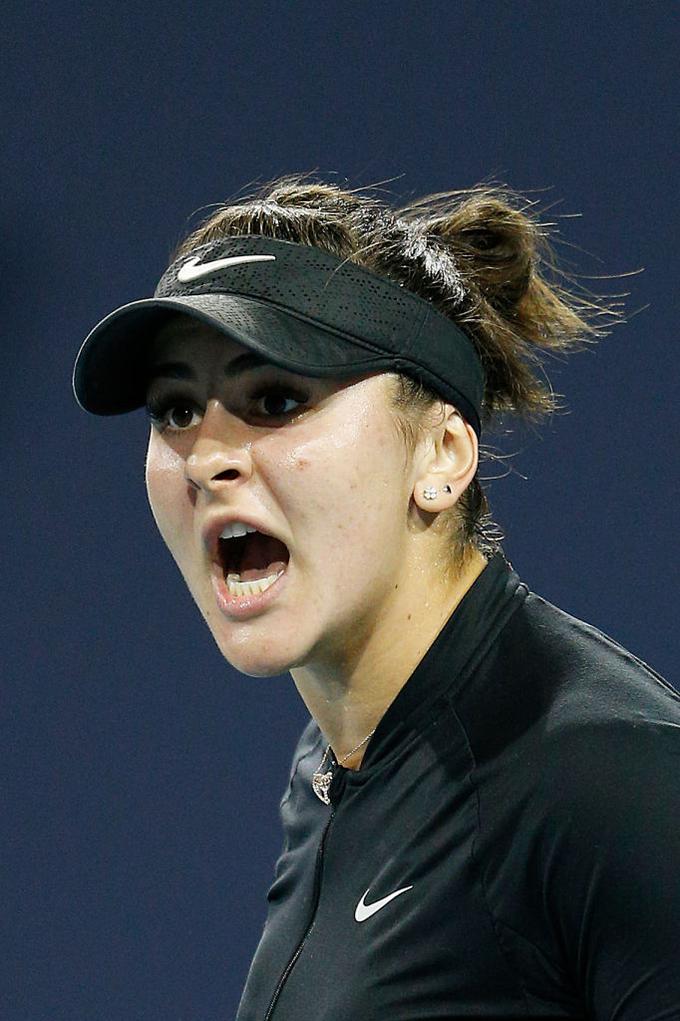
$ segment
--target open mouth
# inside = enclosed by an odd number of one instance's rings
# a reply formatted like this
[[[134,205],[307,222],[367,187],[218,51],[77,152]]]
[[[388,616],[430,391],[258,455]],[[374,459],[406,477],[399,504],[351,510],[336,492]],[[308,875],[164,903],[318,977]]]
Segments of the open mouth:
[[[235,585],[263,581],[281,573],[287,567],[290,557],[289,549],[280,539],[258,532],[252,532],[243,536],[219,540],[218,545],[220,559],[225,579]]]

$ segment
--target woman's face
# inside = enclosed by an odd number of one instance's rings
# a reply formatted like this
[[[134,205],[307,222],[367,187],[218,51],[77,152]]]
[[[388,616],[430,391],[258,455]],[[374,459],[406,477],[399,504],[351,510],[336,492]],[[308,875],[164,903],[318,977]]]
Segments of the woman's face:
[[[407,518],[412,482],[404,468],[404,452],[387,401],[388,374],[375,373],[350,380],[322,380],[298,375],[274,366],[255,367],[237,375],[226,375],[223,368],[248,349],[210,328],[184,317],[167,323],[153,341],[147,400],[169,401],[161,424],[151,426],[146,465],[147,492],[155,521],[224,657],[238,670],[252,676],[272,676],[303,665],[341,670],[345,651],[381,621],[391,593],[413,572]],[[276,596],[260,611],[240,620],[219,607],[211,576],[215,568],[203,540],[203,529],[225,512],[256,521],[286,543],[291,557]],[[176,379],[155,371],[164,362],[183,362],[194,378]]]

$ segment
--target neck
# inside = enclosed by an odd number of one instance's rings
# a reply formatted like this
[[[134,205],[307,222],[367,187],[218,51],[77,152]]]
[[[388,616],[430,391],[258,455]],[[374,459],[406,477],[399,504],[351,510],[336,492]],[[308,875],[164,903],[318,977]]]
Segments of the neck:
[[[439,579],[443,572],[436,570],[437,583],[432,582],[433,570],[416,571],[407,583],[400,584],[370,620],[354,622],[351,635],[338,635],[332,648],[326,650],[323,657],[290,671],[299,693],[339,760],[363,742],[343,763],[344,768],[359,769],[369,742],[364,740],[377,725],[389,706],[411,675],[463,597],[488,563],[476,550],[468,559],[458,576],[447,584]]]

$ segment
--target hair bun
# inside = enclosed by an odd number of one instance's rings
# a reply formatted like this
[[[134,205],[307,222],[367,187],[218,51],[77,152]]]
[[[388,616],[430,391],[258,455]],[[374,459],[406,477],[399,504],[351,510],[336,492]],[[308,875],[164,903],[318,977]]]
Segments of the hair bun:
[[[473,195],[447,216],[437,216],[426,222],[428,233],[444,241],[454,254],[465,277],[473,282],[491,306],[501,311],[508,312],[518,305],[529,289],[537,257],[537,246],[540,235],[537,226],[526,214],[515,209],[505,201],[482,193]]]

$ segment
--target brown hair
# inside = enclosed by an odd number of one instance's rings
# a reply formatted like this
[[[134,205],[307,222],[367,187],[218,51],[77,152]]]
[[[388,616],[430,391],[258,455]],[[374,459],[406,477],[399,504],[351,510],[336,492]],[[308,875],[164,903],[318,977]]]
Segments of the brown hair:
[[[277,177],[242,199],[220,206],[176,246],[172,260],[200,245],[227,235],[256,234],[318,247],[397,282],[432,303],[462,328],[473,342],[485,369],[486,379],[481,418],[485,430],[507,411],[531,422],[561,408],[551,387],[538,376],[543,353],[565,353],[604,334],[608,325],[621,316],[614,306],[594,299],[557,266],[548,224],[541,223],[533,208],[536,203],[500,184],[433,194],[396,209],[374,195],[364,194],[376,186],[346,190],[335,184],[311,179],[314,172]],[[439,515],[438,527],[451,547],[448,569],[455,571],[474,548],[490,555],[504,537],[489,514],[489,504],[477,474],[452,510]],[[395,374],[395,385],[388,391],[407,457],[412,456],[434,406],[443,399],[409,375]],[[482,445],[479,458],[495,456]],[[559,278],[570,280],[570,291],[560,285]]]

